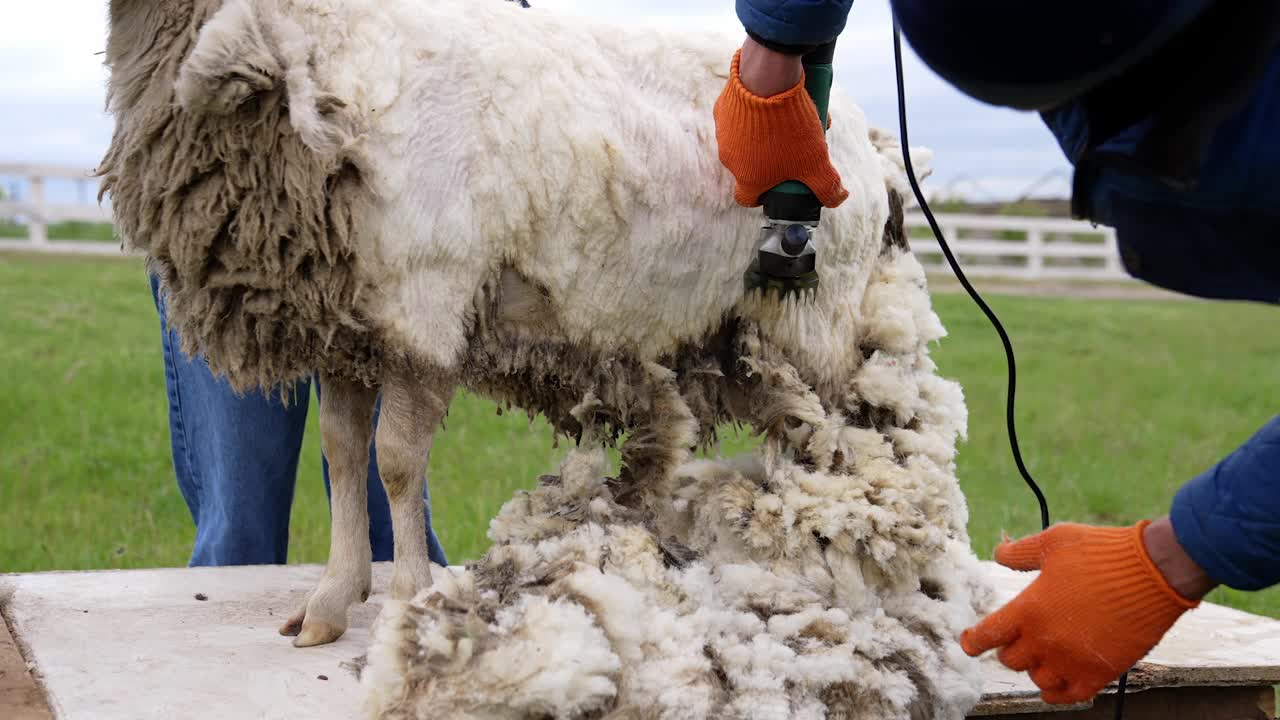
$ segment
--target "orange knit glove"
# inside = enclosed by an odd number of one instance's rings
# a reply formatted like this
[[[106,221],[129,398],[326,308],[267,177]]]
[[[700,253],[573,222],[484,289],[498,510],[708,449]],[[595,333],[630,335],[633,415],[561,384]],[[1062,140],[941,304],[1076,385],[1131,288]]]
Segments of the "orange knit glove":
[[[1182,597],[1171,587],[1149,557],[1142,539],[1146,521],[1129,528],[1103,528],[1066,523],[1016,542],[1006,542],[997,547],[995,557],[998,563],[1016,570],[1042,570],[1040,576],[1007,605],[961,635],[962,648],[972,657],[997,647],[999,661],[1014,671],[1028,671],[1047,704],[1067,704],[1087,701],[1145,656],[1183,613],[1199,604]]]
[[[797,180],[809,187],[824,206],[834,208],[849,196],[830,160],[823,129],[816,106],[804,88],[804,78],[795,87],[766,99],[753,94],[742,85],[739,76],[740,51],[734,56],[729,82],[715,104],[714,113],[720,160],[736,178],[735,199],[742,207],[760,206],[759,196],[785,181]]]

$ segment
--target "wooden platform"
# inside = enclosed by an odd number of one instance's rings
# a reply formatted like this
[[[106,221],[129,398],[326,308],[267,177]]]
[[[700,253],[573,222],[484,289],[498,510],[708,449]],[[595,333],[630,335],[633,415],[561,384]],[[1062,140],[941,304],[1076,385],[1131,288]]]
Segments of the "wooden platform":
[[[1162,641],[1130,675],[1124,715],[1127,720],[1257,720],[1276,717],[1275,685],[1280,683],[1280,622],[1217,605],[1204,604],[1183,616]],[[1114,697],[1106,693],[1090,704],[1071,709],[1043,704],[1027,675],[1010,671],[988,657],[984,661],[984,697],[970,717],[997,715],[1028,720],[1054,717],[1060,720],[1110,720],[1115,717]],[[1019,573],[988,563],[988,569],[999,594],[1007,601],[1033,580],[1035,574]]]
[[[368,630],[381,600],[379,593],[352,613],[352,628],[336,644],[299,651],[273,631],[295,608],[322,571],[316,566],[50,573],[0,576],[0,603],[9,632],[0,632],[0,720],[138,720],[144,718],[237,718],[343,720],[361,717],[356,668],[369,640]],[[1272,685],[1280,682],[1280,622],[1208,604],[1186,616],[1132,677],[1126,715],[1131,720],[1178,718],[1212,720],[1272,718],[1276,712]],[[1028,677],[986,661],[984,699],[972,716],[1085,720],[1113,717],[1112,699],[1104,696],[1091,705],[1069,708],[1043,706]],[[1032,577],[989,566],[1001,594],[1010,597]],[[375,566],[375,589],[387,588],[390,566]]]

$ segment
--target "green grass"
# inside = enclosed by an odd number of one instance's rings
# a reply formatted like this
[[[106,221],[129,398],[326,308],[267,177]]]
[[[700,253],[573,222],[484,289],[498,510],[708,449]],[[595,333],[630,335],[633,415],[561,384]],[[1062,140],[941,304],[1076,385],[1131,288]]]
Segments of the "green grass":
[[[115,242],[113,227],[110,223],[93,223],[78,221],[67,221],[52,224],[48,226],[48,238],[55,241],[64,240],[109,242]],[[28,231],[27,227],[10,221],[0,220],[0,237],[23,238],[27,237]]]
[[[182,565],[189,551],[193,528],[172,477],[157,323],[141,264],[132,260],[69,259],[0,254],[0,436],[0,571]],[[1019,427],[1027,462],[1047,493],[1056,520],[1124,524],[1163,513],[1177,486],[1227,453],[1276,412],[1280,375],[1273,370],[1280,344],[1274,309],[1236,304],[1078,300],[998,296],[991,300],[1015,339],[1020,361]],[[546,426],[515,413],[499,417],[489,401],[461,395],[434,450],[430,477],[438,531],[454,561],[482,554],[488,520],[516,488],[529,486],[560,457]],[[1004,365],[997,338],[965,296],[935,295],[935,304],[951,334],[934,350],[943,374],[962,381],[970,411],[970,435],[960,454],[959,475],[969,501],[974,548],[985,557],[1003,530],[1018,536],[1038,529],[1037,509],[1009,457],[1003,419]],[[328,525],[313,412],[303,455],[292,527],[291,562],[321,562],[326,555]],[[1220,593],[1213,600],[1280,617],[1280,592]],[[726,442],[726,450],[745,447],[750,439],[738,437]]]

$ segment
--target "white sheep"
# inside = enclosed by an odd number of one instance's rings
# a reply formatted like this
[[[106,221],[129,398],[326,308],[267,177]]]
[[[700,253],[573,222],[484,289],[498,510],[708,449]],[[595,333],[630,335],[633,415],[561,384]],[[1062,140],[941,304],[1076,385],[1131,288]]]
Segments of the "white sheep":
[[[825,212],[819,290],[812,306],[743,298],[742,274],[755,252],[761,212],[733,205],[730,178],[718,162],[710,108],[726,79],[733,41],[714,36],[629,29],[484,0],[113,0],[107,59],[116,132],[100,170],[125,244],[144,251],[168,294],[169,317],[185,344],[238,388],[269,387],[318,371],[322,376],[321,439],[333,473],[332,544],[324,576],[283,630],[299,647],[330,642],[343,634],[348,608],[371,590],[363,488],[368,442],[375,441],[396,530],[392,597],[404,619],[455,596],[495,608],[489,630],[538,614],[546,638],[578,627],[582,644],[621,643],[604,608],[594,615],[584,596],[607,606],[611,552],[640,564],[689,553],[670,568],[758,567],[777,584],[819,582],[812,601],[848,614],[933,602],[944,608],[902,631],[895,656],[869,660],[861,673],[883,673],[928,651],[933,659],[861,699],[846,673],[800,690],[799,704],[955,714],[977,699],[972,672],[952,639],[982,596],[969,568],[964,503],[954,477],[954,445],[966,422],[959,389],[936,376],[926,346],[943,334],[901,227],[902,162],[894,140],[869,130],[859,109],[837,92],[832,102],[831,155],[851,196],[839,210]],[[569,490],[562,479],[507,507],[490,532],[498,544],[471,578],[451,579],[431,595],[421,496],[432,438],[458,385],[548,418],[557,431],[593,445],[627,434],[619,478],[583,471]],[[428,692],[436,709],[455,701],[453,717],[579,716],[651,701],[618,677],[643,664],[640,650],[614,657],[595,647],[606,682],[539,675],[529,702],[499,711],[492,696],[468,705],[466,682]],[[709,446],[724,421],[744,422],[767,437],[764,457],[749,464],[687,465],[690,446]],[[658,714],[662,717],[756,717],[745,671],[707,690],[706,715]],[[415,712],[404,688],[413,670],[383,652],[372,676],[382,678],[373,713]],[[654,538],[645,550],[610,546],[610,521]],[[744,602],[741,583],[712,588],[699,582],[709,608]],[[448,650],[452,670],[476,677],[483,652]],[[675,581],[655,566],[628,580],[670,588]],[[588,557],[605,579],[593,582],[575,570]],[[376,439],[368,422],[379,391],[383,402]],[[918,675],[960,673],[936,687]],[[443,615],[432,615],[431,633],[450,629]]]

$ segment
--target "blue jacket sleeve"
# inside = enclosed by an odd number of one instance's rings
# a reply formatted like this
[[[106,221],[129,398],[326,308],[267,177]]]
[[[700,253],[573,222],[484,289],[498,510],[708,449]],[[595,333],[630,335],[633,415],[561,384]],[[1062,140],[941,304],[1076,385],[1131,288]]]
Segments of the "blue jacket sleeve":
[[[736,0],[737,13],[744,26],[749,33],[772,43],[790,46],[817,46],[835,40],[844,28],[853,0]]]
[[[1258,590],[1280,582],[1280,416],[1276,416],[1242,446],[1211,469],[1185,485],[1177,494],[1171,512],[1171,519],[1177,539],[1189,555],[1216,581],[1239,590]]]

